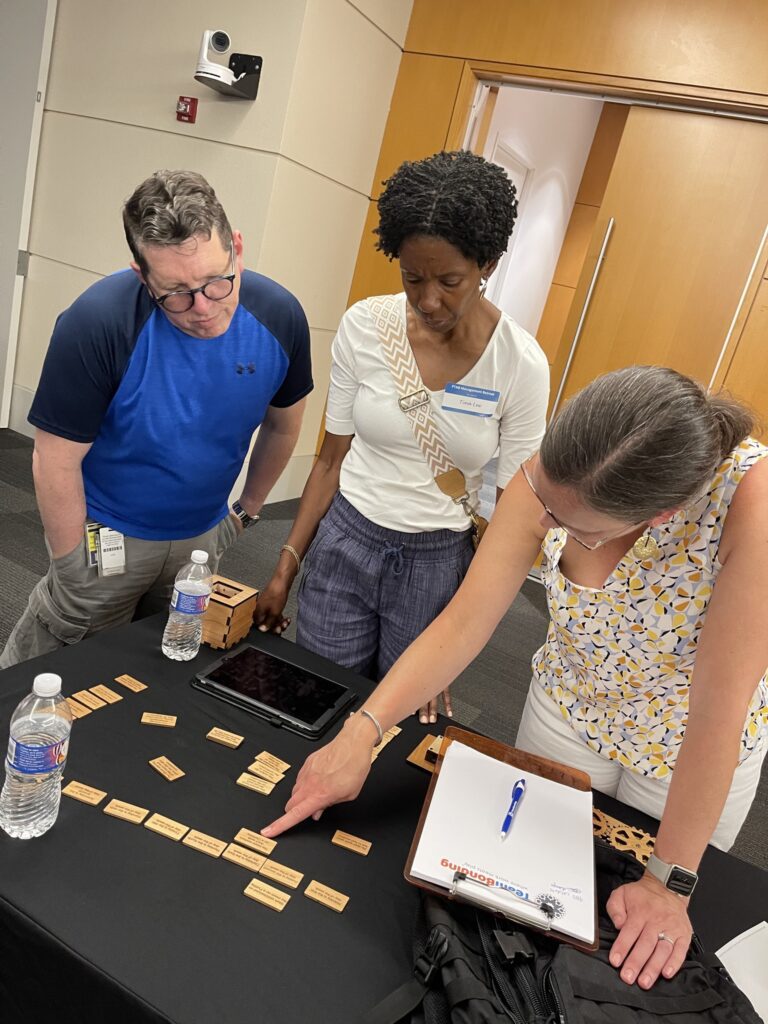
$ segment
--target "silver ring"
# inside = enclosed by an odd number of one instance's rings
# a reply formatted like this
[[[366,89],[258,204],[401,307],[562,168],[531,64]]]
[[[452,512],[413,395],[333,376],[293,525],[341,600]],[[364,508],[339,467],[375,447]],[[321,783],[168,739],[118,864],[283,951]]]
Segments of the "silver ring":
[[[675,940],[667,935],[663,932],[658,932],[658,941],[666,941],[674,946]]]

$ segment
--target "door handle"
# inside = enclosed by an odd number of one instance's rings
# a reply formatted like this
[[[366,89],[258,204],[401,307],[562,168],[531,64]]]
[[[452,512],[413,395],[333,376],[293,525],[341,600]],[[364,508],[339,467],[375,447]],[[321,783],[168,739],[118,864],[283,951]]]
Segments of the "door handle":
[[[768,225],[766,225],[743,289],[712,374],[707,391],[711,391],[724,358],[745,300],[759,263],[760,257],[768,237]]]
[[[565,367],[562,374],[559,388],[550,414],[549,423],[553,420],[560,403],[567,379],[591,301],[595,286],[602,267],[609,239],[616,221],[612,216],[608,222],[596,264],[592,276],[571,345]]]

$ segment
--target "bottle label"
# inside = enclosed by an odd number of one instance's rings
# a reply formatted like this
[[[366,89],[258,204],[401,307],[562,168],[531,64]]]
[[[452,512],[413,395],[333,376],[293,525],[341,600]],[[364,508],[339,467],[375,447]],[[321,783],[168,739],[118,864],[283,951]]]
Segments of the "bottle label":
[[[198,615],[203,614],[207,607],[210,596],[210,592],[203,594],[189,594],[180,592],[177,588],[174,588],[171,605],[172,610],[183,614]]]
[[[68,751],[69,737],[55,743],[46,745],[32,744],[25,744],[10,738],[8,752],[8,764],[14,771],[29,775],[46,774],[59,767],[65,763]]]

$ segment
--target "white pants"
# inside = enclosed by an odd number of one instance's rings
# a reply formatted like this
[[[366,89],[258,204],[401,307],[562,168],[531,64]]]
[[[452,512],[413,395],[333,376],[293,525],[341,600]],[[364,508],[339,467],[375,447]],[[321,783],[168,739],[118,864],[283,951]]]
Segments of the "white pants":
[[[544,691],[535,680],[530,686],[515,745],[520,749],[552,759],[589,773],[594,788],[660,820],[667,797],[670,778],[660,780],[631,771],[600,755],[585,744],[562,716],[557,705]],[[723,850],[730,850],[751,806],[759,781],[762,764],[767,749],[764,743],[763,749],[753,753],[737,767],[724,810],[709,843]]]

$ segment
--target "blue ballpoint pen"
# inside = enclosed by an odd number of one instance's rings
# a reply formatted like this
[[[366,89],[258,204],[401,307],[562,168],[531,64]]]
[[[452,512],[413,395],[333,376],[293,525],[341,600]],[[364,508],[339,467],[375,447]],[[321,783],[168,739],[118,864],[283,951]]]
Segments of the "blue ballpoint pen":
[[[513,788],[510,801],[510,805],[501,828],[501,838],[505,839],[511,827],[515,814],[525,792],[526,786],[525,779],[519,779],[515,784]]]

